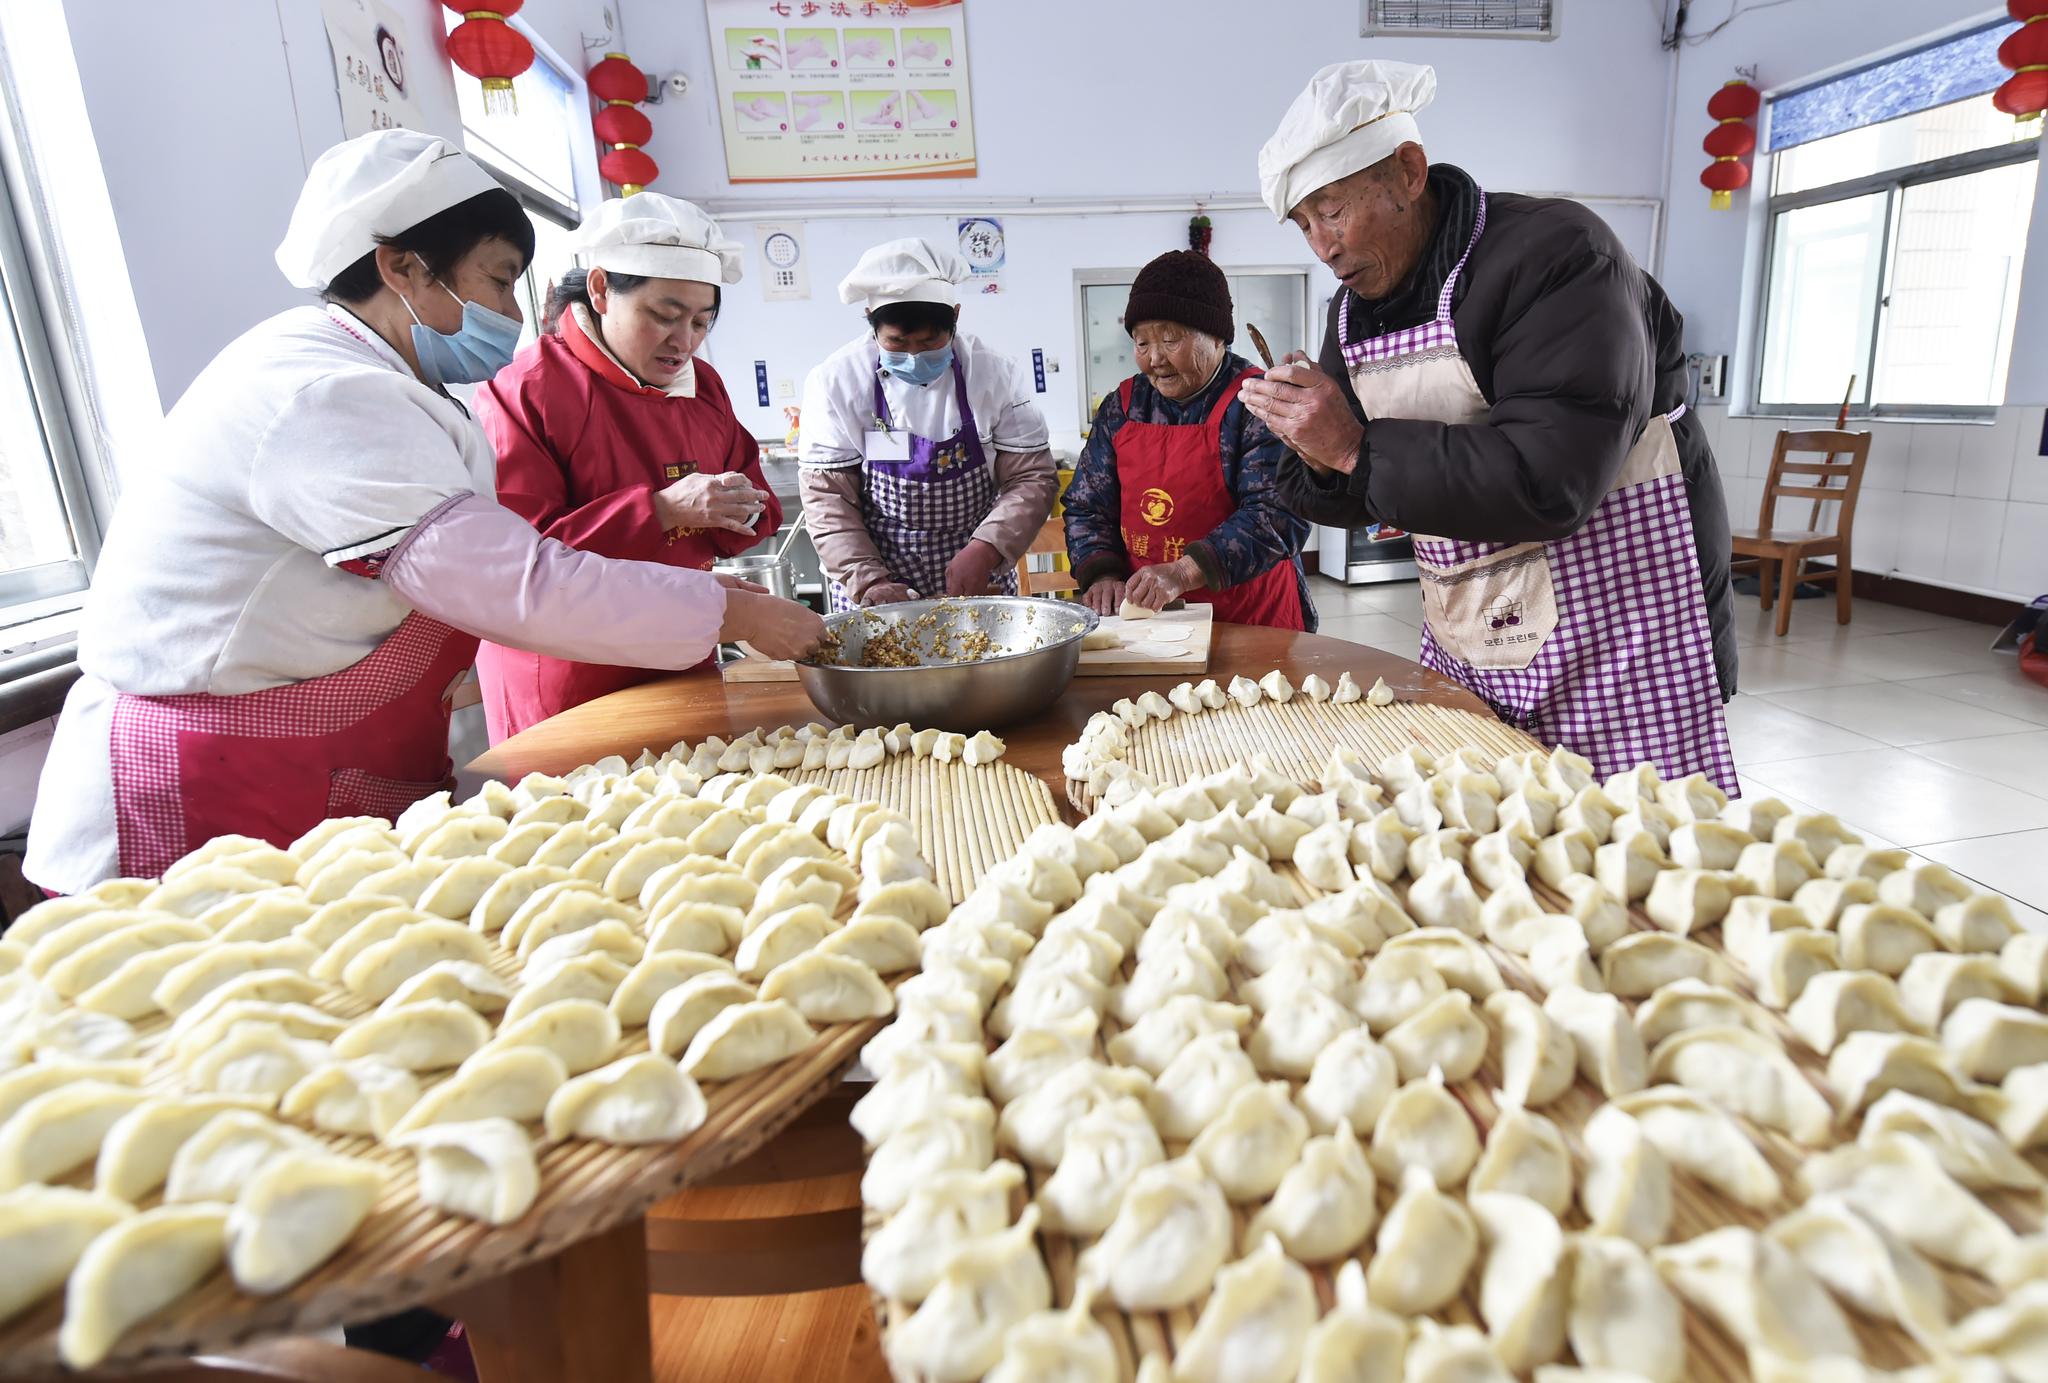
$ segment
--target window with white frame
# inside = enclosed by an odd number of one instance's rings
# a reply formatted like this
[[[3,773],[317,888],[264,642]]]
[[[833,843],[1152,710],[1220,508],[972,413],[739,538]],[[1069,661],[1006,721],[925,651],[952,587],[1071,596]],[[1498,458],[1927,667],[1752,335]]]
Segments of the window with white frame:
[[[87,588],[100,541],[100,523],[79,440],[74,434],[58,374],[61,351],[36,294],[25,237],[36,229],[17,204],[17,189],[26,188],[28,172],[10,113],[1,107],[7,129],[0,132],[0,159],[8,176],[0,178],[0,627],[76,605]]]
[[[1768,116],[1769,227],[1755,401],[1766,411],[1833,413],[1846,397],[1856,415],[1965,413],[1993,409],[2003,401],[2027,232],[2038,169],[2039,123],[2019,123],[1992,107],[1990,93],[2005,74],[1994,57],[2006,25],[1967,33],[1773,99]]]

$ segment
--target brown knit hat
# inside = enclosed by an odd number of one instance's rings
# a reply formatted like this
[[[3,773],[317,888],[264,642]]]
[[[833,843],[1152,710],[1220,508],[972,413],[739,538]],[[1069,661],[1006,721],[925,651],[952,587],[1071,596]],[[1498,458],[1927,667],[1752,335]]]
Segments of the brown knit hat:
[[[1134,282],[1123,319],[1128,334],[1136,325],[1150,321],[1174,322],[1213,336],[1226,344],[1234,338],[1232,303],[1225,274],[1207,256],[1190,250],[1174,250],[1158,256],[1140,270]]]

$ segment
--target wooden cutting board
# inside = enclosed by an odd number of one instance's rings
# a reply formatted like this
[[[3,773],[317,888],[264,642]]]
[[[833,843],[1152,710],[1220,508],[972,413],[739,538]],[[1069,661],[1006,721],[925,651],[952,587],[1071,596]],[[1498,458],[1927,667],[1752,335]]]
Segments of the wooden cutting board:
[[[1103,618],[1100,628],[1117,633],[1124,643],[1118,648],[1083,651],[1076,676],[1114,676],[1182,674],[1191,677],[1208,673],[1214,624],[1212,606],[1201,604],[1163,612],[1149,620],[1127,621],[1114,616]],[[794,663],[768,659],[750,649],[746,656],[722,665],[721,674],[726,682],[739,684],[796,681],[797,676]],[[1170,656],[1162,652],[1139,653],[1130,645],[1156,645],[1162,650],[1169,646],[1179,651]]]
[[[1116,676],[1181,674],[1185,679],[1208,673],[1214,624],[1212,605],[1193,603],[1183,608],[1165,611],[1148,620],[1128,621],[1114,616],[1103,619],[1099,628],[1116,633],[1124,644],[1118,648],[1083,651],[1077,676]],[[1137,652],[1130,645],[1156,645],[1160,651]],[[1164,650],[1170,646],[1177,651],[1170,656]]]

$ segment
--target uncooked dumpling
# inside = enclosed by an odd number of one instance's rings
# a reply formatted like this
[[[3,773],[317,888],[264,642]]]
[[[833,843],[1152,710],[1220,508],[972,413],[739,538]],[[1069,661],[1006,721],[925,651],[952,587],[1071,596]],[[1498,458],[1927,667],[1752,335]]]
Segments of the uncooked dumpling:
[[[1081,1255],[1076,1271],[1080,1290],[1102,1289],[1126,1311],[1168,1310],[1189,1303],[1208,1290],[1231,1249],[1232,1230],[1229,1206],[1223,1194],[1191,1156],[1142,1170],[1133,1180],[1112,1224],[1099,1241]]]
[[[1407,1083],[1388,1100],[1375,1123],[1372,1138],[1372,1162],[1378,1174],[1389,1182],[1398,1182],[1405,1169],[1420,1168],[1429,1172],[1441,1188],[1452,1188],[1463,1182],[1479,1156],[1480,1144],[1474,1125],[1463,1104],[1444,1088],[1441,1072],[1432,1071],[1428,1077]]]
[[[1399,1195],[1380,1224],[1367,1280],[1370,1299],[1375,1304],[1400,1315],[1415,1316],[1441,1308],[1458,1295],[1479,1251],[1479,1231],[1469,1211],[1454,1197],[1440,1190],[1427,1169],[1413,1166],[1402,1175]]]
[[[916,1311],[888,1331],[883,1345],[894,1369],[941,1383],[965,1382],[981,1378],[1000,1361],[1004,1336],[1010,1328],[1051,1305],[1051,1284],[1036,1242],[1038,1212],[1028,1206],[1016,1226],[965,1243],[946,1265],[929,1295]]]
[[[410,1071],[375,1058],[327,1063],[308,1074],[286,1092],[279,1106],[281,1113],[327,1132],[384,1137],[420,1099],[420,1084]]]
[[[1588,1371],[1615,1370],[1618,1377],[1639,1378],[1652,1383],[1679,1383],[1685,1374],[1686,1354],[1684,1321],[1681,1307],[1641,1247],[1627,1238],[1584,1233],[1576,1237],[1573,1254],[1571,1300],[1567,1331],[1573,1354]]]
[[[1966,1113],[1901,1089],[1884,1093],[1866,1112],[1857,1139],[1866,1145],[1888,1136],[1900,1136],[1920,1143],[1935,1155],[1945,1171],[1964,1185],[1976,1189],[2038,1190],[2042,1185],[2042,1175],[2014,1151],[1993,1128]]]
[[[1897,986],[1888,977],[1865,971],[1837,971],[1814,975],[1785,1014],[1791,1028],[1815,1051],[1827,1055],[1850,1033],[1862,1031],[1919,1034],[1922,1026],[1905,1007]]]
[[[492,1051],[519,1046],[538,1047],[557,1056],[572,1075],[591,1070],[609,1061],[622,1036],[618,1022],[602,1004],[586,999],[567,999],[547,1005],[518,1022],[503,1026],[488,1047]]]
[[[1140,1101],[1125,1096],[1090,1108],[1075,1119],[1068,1130],[1057,1168],[1044,1182],[1036,1199],[1049,1229],[1078,1237],[1092,1237],[1107,1229],[1131,1182],[1141,1170],[1166,1161],[1164,1149]]]
[[[1555,1359],[1563,1349],[1569,1301],[1569,1277],[1566,1238],[1552,1211],[1532,1200],[1512,1193],[1490,1192],[1470,1196],[1470,1211],[1479,1227],[1485,1252],[1479,1283],[1479,1311],[1497,1355],[1512,1369],[1522,1373]]]
[[[1688,1171],[1709,1186],[1741,1204],[1761,1208],[1776,1202],[1782,1191],[1779,1179],[1759,1150],[1727,1114],[1692,1092],[1674,1085],[1662,1085],[1613,1097],[1612,1106],[1633,1117],[1645,1136],[1669,1162]]]
[[[1244,1086],[1235,1091],[1214,1120],[1191,1142],[1189,1150],[1230,1199],[1239,1203],[1260,1201],[1273,1192],[1297,1159],[1310,1134],[1306,1118],[1295,1108],[1287,1082],[1278,1081]]]
[[[1427,1075],[1433,1068],[1441,1071],[1445,1080],[1462,1081],[1477,1071],[1486,1054],[1490,1035],[1485,1023],[1474,1014],[1471,994],[1451,989],[1387,1032],[1380,1042],[1391,1053],[1404,1080],[1414,1081]]]
[[[1978,1080],[2001,1083],[2014,1069],[2048,1062],[2048,1017],[2033,1010],[1984,998],[1969,998],[1958,1004],[1941,1024],[1940,1043],[1963,1074]]]
[[[1065,1309],[1036,1312],[1022,1319],[1004,1334],[1002,1359],[985,1376],[984,1383],[1034,1383],[1055,1378],[1063,1383],[1119,1383],[1121,1375],[1115,1347],[1109,1333],[1092,1315],[1093,1298],[1081,1294]]]
[[[1313,1128],[1320,1133],[1330,1133],[1341,1123],[1362,1137],[1369,1134],[1398,1084],[1394,1058],[1363,1029],[1354,1029],[1337,1036],[1317,1058],[1299,1098]]]
[[[8,1320],[61,1285],[91,1241],[119,1221],[135,1213],[132,1206],[110,1195],[69,1188],[35,1185],[0,1195],[0,1259],[7,1263],[7,1272],[0,1280],[0,1321]]]
[[[1947,1328],[1944,1287],[1934,1269],[1908,1246],[1839,1195],[1817,1195],[1767,1229],[1764,1237],[1786,1250],[1838,1297],[1866,1317],[1897,1323],[1924,1343],[1938,1348]]]
[[[1251,1253],[1220,1271],[1193,1330],[1175,1351],[1174,1376],[1189,1383],[1294,1383],[1309,1332],[1320,1312],[1314,1285],[1307,1271],[1287,1257],[1276,1238],[1265,1237]]]
[[[849,1022],[886,1016],[894,1010],[894,998],[873,970],[852,958],[810,952],[799,956],[770,972],[762,983],[759,996],[763,1001],[788,1000],[806,1020],[818,1024]]]
[[[495,1225],[509,1224],[523,1216],[539,1194],[539,1173],[530,1139],[519,1125],[507,1119],[494,1118],[469,1122],[437,1124],[397,1136],[391,1142],[416,1153],[419,1199],[430,1207]]]
[[[412,1071],[429,1071],[457,1065],[479,1050],[490,1037],[491,1027],[473,1008],[450,1001],[429,1001],[374,1013],[354,1023],[333,1042],[333,1056],[344,1060],[374,1056]]]
[[[184,1296],[219,1267],[226,1253],[227,1205],[166,1205],[115,1222],[88,1245],[69,1275],[64,1319],[58,1334],[58,1351],[68,1367],[84,1370],[103,1360],[125,1330]]]
[[[256,1171],[276,1157],[295,1150],[322,1150],[318,1143],[296,1129],[253,1112],[227,1112],[214,1117],[180,1145],[167,1170],[164,1200],[174,1203],[205,1201],[232,1202]]]
[[[695,1082],[679,1070],[674,1062],[651,1052],[628,1057],[565,1082],[547,1102],[543,1123],[549,1140],[559,1141],[574,1136],[617,1145],[677,1142],[703,1124],[708,1105]]]
[[[238,1195],[225,1228],[228,1264],[236,1284],[242,1291],[266,1296],[288,1289],[322,1264],[349,1241],[374,1207],[384,1185],[384,1172],[374,1164],[321,1152],[294,1152],[275,1158],[256,1173]]]
[[[791,1003],[779,1000],[739,1003],[722,1009],[695,1034],[680,1063],[684,1073],[700,1081],[728,1080],[785,1060],[806,1048],[818,1034]]]
[[[1672,1189],[1669,1163],[1633,1117],[1611,1105],[1602,1106],[1588,1122],[1581,1135],[1588,1163],[1578,1192],[1593,1233],[1619,1236],[1649,1248],[1661,1242],[1668,1232],[1672,1211]]]
[[[132,1203],[141,1200],[163,1183],[175,1155],[185,1142],[218,1116],[230,1113],[262,1114],[270,1107],[265,1097],[204,1095],[153,1097],[129,1110],[109,1129],[101,1141],[95,1171],[95,1186],[100,1192]],[[0,1320],[8,1313],[0,1309]]]
[[[1485,1013],[1500,1030],[1501,1101],[1510,1106],[1536,1108],[1554,1101],[1572,1086],[1577,1070],[1577,1049],[1571,1035],[1526,994],[1506,989],[1487,998]]]
[[[30,1099],[0,1126],[0,1191],[12,1190],[27,1184],[52,1182],[96,1156],[104,1135],[116,1122],[146,1099],[145,1092],[131,1085],[89,1080],[66,1083]]]
[[[1487,1135],[1484,1150],[1468,1181],[1468,1196],[1489,1192],[1509,1193],[1535,1201],[1556,1216],[1564,1216],[1573,1199],[1574,1174],[1571,1156],[1558,1127],[1547,1118],[1521,1107],[1506,1107]]]
[[[185,1068],[190,1083],[198,1089],[215,1093],[279,1096],[313,1070],[332,1058],[327,1043],[290,1037],[280,1026],[259,1022],[235,1023],[216,1043],[190,1059]]]
[[[1362,1244],[1378,1218],[1375,1201],[1376,1179],[1363,1148],[1348,1122],[1339,1122],[1335,1133],[1312,1138],[1304,1145],[1296,1163],[1286,1171],[1268,1203],[1254,1217],[1246,1233],[1247,1242],[1256,1242],[1269,1233],[1277,1236],[1290,1255],[1304,1262],[1327,1262],[1346,1256]]]
[[[933,1102],[922,1115],[894,1128],[870,1154],[861,1185],[863,1204],[886,1213],[901,1208],[915,1189],[934,1173],[950,1170],[979,1171],[993,1162],[995,1110],[986,1099],[954,1096]]]
[[[1002,1161],[980,1169],[937,1171],[923,1178],[904,1203],[868,1239],[862,1254],[862,1276],[867,1285],[891,1299],[915,1305],[925,1300],[951,1256],[966,1242],[999,1232],[1010,1223],[1009,1205],[1012,1193],[1024,1183],[1024,1171],[1017,1163]]]
[[[1826,1098],[1810,1084],[1773,1039],[1738,1027],[1708,1027],[1683,1031],[1661,1042],[1651,1060],[1652,1079],[1673,1081],[1711,1099],[1729,1112],[1787,1133],[1800,1142],[1814,1146],[1827,1140],[1834,1114]]]
[[[1859,1349],[1853,1329],[1822,1285],[1787,1249],[1746,1227],[1729,1227],[1709,1232],[1685,1243],[1654,1250],[1652,1257],[1665,1279],[1678,1293],[1747,1349],[1798,1362],[1836,1357],[1859,1358]]]
[[[1809,1156],[1801,1168],[1801,1180],[1809,1195],[1837,1192],[1859,1212],[1928,1256],[1995,1281],[1998,1268],[2019,1241],[2010,1226],[1944,1170],[1937,1155],[1920,1141],[1896,1133]]]
[[[1625,1005],[1612,995],[1575,988],[1554,989],[1544,1001],[1543,1011],[1571,1036],[1577,1051],[1579,1069],[1604,1095],[1611,1096],[1644,1087],[1649,1063],[1643,1041]]]
[[[416,1100],[390,1129],[393,1136],[436,1124],[465,1123],[491,1119],[507,1119],[521,1123],[539,1121],[552,1095],[569,1077],[569,1069],[556,1053],[541,1046],[516,1045],[501,1047],[493,1046],[471,1057],[452,1077]]]

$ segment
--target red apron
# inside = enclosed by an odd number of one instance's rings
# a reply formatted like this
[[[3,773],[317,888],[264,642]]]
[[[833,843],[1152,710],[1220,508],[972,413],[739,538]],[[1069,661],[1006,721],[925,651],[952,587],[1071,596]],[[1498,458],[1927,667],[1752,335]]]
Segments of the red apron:
[[[1205,538],[1238,508],[1224,481],[1220,431],[1223,417],[1245,381],[1262,373],[1249,367],[1228,384],[1202,423],[1168,424],[1125,421],[1112,440],[1121,495],[1121,531],[1132,569],[1181,559],[1189,542]],[[1302,631],[1306,627],[1292,562],[1284,559],[1256,577],[1222,591],[1190,590],[1185,599],[1213,605],[1216,620]],[[1128,379],[1120,387],[1125,413],[1131,408],[1134,380]]]
[[[289,685],[235,695],[117,696],[113,719],[111,749],[121,871],[130,876],[155,877],[180,857],[219,834],[242,833],[285,847],[316,823],[331,816],[370,815],[395,818],[406,806],[453,783],[448,744],[451,690],[474,660],[478,640],[414,611],[367,657],[334,673]]]

